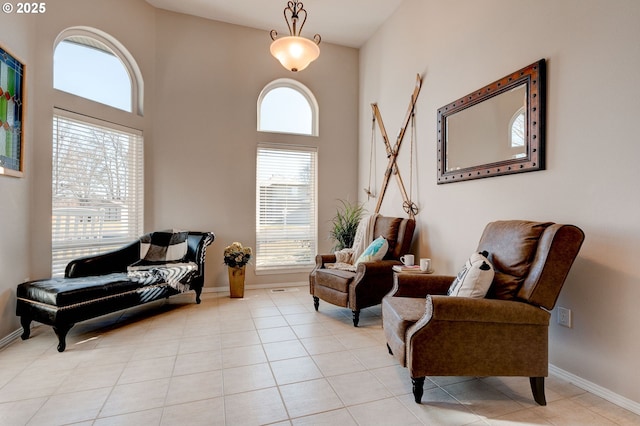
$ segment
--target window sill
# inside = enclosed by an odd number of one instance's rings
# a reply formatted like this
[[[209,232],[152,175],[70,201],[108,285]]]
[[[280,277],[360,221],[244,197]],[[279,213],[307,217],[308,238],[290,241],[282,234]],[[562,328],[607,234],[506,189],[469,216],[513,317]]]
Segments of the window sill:
[[[286,274],[309,273],[313,270],[314,265],[308,265],[310,266],[288,267],[269,268],[257,269],[257,267],[255,271],[255,275],[267,275]]]

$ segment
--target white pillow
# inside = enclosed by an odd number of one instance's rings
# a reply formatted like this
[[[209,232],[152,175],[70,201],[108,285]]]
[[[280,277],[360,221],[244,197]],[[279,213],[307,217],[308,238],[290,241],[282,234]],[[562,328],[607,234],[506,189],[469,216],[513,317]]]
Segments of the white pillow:
[[[382,260],[386,254],[388,250],[389,246],[388,241],[382,236],[380,236],[371,243],[359,257],[355,263],[357,265],[362,262],[372,262]]]
[[[462,270],[458,273],[456,278],[451,285],[448,291],[448,295],[452,296],[478,298],[484,298],[486,295],[492,283],[495,274],[493,267],[487,258],[488,254],[486,251],[481,253],[475,253],[466,261]]]

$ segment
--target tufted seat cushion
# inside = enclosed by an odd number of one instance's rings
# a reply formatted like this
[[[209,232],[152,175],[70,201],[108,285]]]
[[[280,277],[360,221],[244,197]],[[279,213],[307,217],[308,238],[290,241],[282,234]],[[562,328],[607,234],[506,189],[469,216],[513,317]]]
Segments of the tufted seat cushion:
[[[141,285],[130,280],[126,273],[114,273],[100,276],[71,278],[54,278],[43,280],[32,281],[21,284],[17,287],[17,297],[23,299],[37,302],[58,307],[64,307],[91,300],[107,297],[136,289]]]
[[[354,272],[335,269],[325,269],[317,271],[317,275],[321,278],[323,286],[345,293],[347,293],[350,284],[353,280],[355,276]]]

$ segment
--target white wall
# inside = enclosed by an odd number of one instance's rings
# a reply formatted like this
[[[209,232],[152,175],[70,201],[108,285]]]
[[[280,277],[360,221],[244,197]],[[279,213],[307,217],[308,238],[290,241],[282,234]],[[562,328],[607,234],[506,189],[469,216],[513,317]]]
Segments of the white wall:
[[[19,178],[0,175],[0,272],[0,331],[0,339],[15,330],[15,285],[29,276],[30,238],[29,221],[24,219],[30,210],[30,187],[33,181],[32,177],[28,172],[32,169],[33,133],[34,124],[31,118],[34,109],[32,103],[26,103],[24,111],[23,135],[25,160],[24,165],[25,177]],[[15,17],[11,19],[3,19],[4,12],[0,17],[0,45],[26,65],[25,71],[27,76],[35,70],[33,43],[34,24],[23,17]],[[33,90],[27,83],[25,90],[28,98]]]
[[[146,144],[146,157],[151,165],[147,177],[156,189],[151,193],[148,209],[157,228],[174,227],[209,230],[216,234],[216,241],[207,251],[207,286],[227,286],[227,269],[222,262],[224,248],[236,240],[255,249],[255,172],[257,144],[261,142],[286,143],[318,147],[319,240],[321,253],[327,252],[332,245],[327,239],[329,221],[340,198],[356,199],[358,118],[358,50],[322,43],[320,58],[299,74],[284,69],[269,53],[270,38],[267,32],[163,11],[158,11],[156,64],[158,87],[153,141]],[[312,91],[319,105],[319,137],[284,135],[257,132],[256,116],[258,95],[269,82],[284,77],[297,79]],[[308,273],[255,276],[253,262],[247,270],[247,285],[308,281]]]
[[[389,134],[394,136],[406,111],[416,72],[424,75],[423,87],[417,104],[413,180],[414,198],[421,209],[417,217],[419,234],[413,250],[422,257],[431,257],[438,273],[455,273],[475,248],[486,222],[500,219],[526,219],[576,224],[586,232],[586,240],[563,289],[558,305],[573,310],[573,329],[562,328],[553,323],[550,328],[550,362],[561,369],[636,402],[640,402],[640,373],[636,366],[640,347],[640,274],[635,264],[640,256],[640,172],[637,163],[640,153],[637,123],[640,114],[638,72],[640,68],[640,3],[635,0],[618,0],[612,3],[600,0],[498,0],[464,1],[407,0],[360,51],[360,187],[368,186],[371,102],[378,102]],[[547,170],[436,186],[436,109],[541,58],[547,59]],[[402,200],[393,179],[381,209],[383,213],[402,214]],[[409,191],[410,147],[408,135],[400,150],[399,167]],[[378,136],[377,155],[378,190],[386,162],[381,140]]]
[[[224,246],[236,240],[255,247],[255,152],[257,143],[263,141],[319,146],[319,248],[324,253],[332,247],[327,238],[329,221],[340,199],[356,199],[358,118],[358,50],[322,43],[320,58],[300,74],[288,73],[269,53],[269,33],[155,9],[143,0],[58,0],[47,4],[46,14],[22,16],[0,13],[0,38],[2,45],[23,59],[27,66],[28,108],[26,122],[26,155],[25,178],[0,178],[0,339],[19,329],[19,322],[15,315],[15,288],[21,281],[49,277],[51,253],[51,151],[52,115],[54,106],[77,111],[142,130],[145,138],[145,230],[173,227],[213,231],[217,238],[207,253],[206,287],[228,286],[222,253]],[[124,45],[134,57],[143,75],[145,87],[144,116],[140,117],[54,91],[52,87],[52,65],[54,41],[63,30],[74,26],[89,26],[108,33]],[[256,132],[256,104],[259,93],[268,82],[281,77],[297,78],[314,92],[320,107],[320,138],[305,138],[290,136],[279,139]],[[247,279],[248,284],[299,282],[308,280],[308,274],[273,275],[256,277],[250,268]]]

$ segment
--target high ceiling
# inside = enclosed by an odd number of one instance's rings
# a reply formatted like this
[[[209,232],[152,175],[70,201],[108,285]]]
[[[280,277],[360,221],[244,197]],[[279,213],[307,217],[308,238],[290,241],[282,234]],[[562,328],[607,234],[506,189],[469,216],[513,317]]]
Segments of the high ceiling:
[[[302,32],[303,36],[310,38],[317,33],[321,35],[323,41],[353,47],[360,47],[398,7],[402,0],[305,0],[304,7],[309,14]],[[279,35],[289,35],[282,11],[288,3],[284,0],[145,0],[150,4],[158,8],[225,22],[264,30],[268,33],[272,29],[278,30]]]

